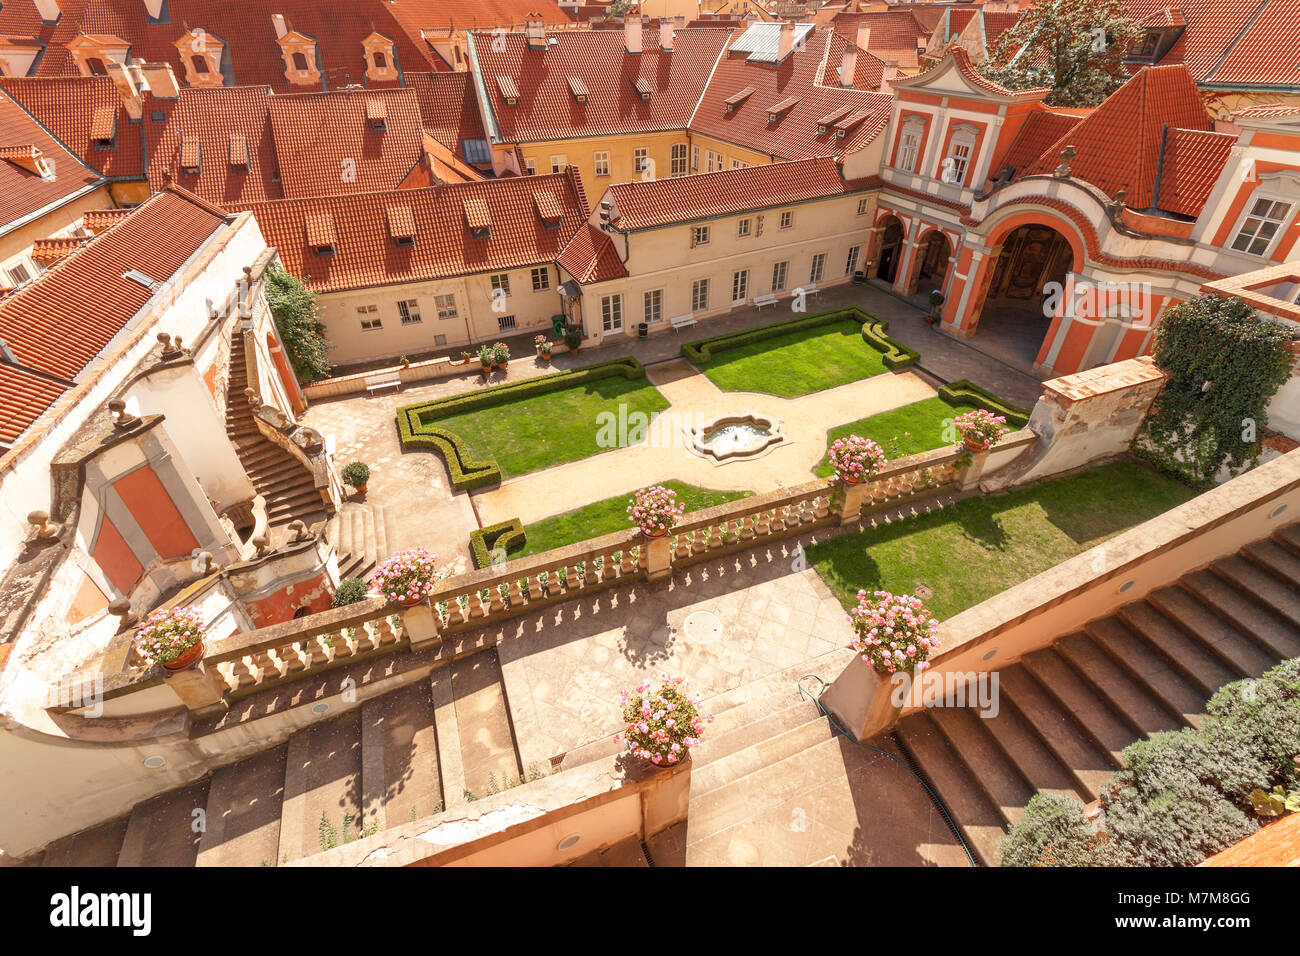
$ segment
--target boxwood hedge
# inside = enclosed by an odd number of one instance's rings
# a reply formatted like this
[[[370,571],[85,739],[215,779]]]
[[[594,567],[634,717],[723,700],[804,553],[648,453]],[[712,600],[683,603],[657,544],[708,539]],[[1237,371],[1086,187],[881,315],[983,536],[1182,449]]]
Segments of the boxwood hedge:
[[[883,354],[883,362],[890,370],[908,367],[919,360],[919,353],[888,337],[888,322],[855,306],[839,309],[685,343],[681,347],[682,355],[696,365],[708,363],[716,353],[804,329],[809,329],[850,320],[861,322],[863,339]]]
[[[481,569],[490,566],[492,562],[492,552],[500,547],[508,554],[522,549],[526,543],[526,534],[519,518],[513,518],[508,520],[484,527],[471,532],[470,539],[471,551],[475,567]]]
[[[938,392],[939,397],[950,404],[959,405],[971,405],[988,410],[1006,417],[1008,425],[1015,429],[1023,428],[1027,423],[1030,416],[1030,410],[1009,404],[987,390],[968,380],[957,380],[942,386]]]

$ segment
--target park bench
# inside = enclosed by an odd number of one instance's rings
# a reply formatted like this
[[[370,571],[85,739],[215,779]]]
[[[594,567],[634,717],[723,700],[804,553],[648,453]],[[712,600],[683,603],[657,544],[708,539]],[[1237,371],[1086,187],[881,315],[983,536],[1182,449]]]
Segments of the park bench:
[[[384,388],[393,387],[400,390],[401,382],[401,376],[398,370],[392,371],[365,377],[364,382],[367,392],[373,392]]]
[[[683,328],[689,327],[697,324],[697,320],[694,317],[693,313],[688,313],[671,318],[670,322],[675,331],[679,331]]]
[[[772,293],[765,293],[754,296],[754,305],[761,310],[763,307],[770,306],[776,307],[778,301],[776,294]]]

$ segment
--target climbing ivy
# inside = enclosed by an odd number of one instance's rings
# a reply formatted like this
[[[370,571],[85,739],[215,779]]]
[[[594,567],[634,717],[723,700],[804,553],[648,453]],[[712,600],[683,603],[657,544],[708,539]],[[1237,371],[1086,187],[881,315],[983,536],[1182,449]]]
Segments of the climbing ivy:
[[[1157,364],[1171,376],[1134,442],[1134,452],[1197,488],[1211,485],[1222,467],[1234,471],[1257,464],[1260,450],[1260,435],[1267,422],[1266,407],[1278,388],[1289,379],[1292,358],[1289,346],[1297,335],[1282,323],[1258,317],[1253,308],[1239,298],[1223,299],[1207,293],[1166,311],[1155,337],[1154,354]]]
[[[325,326],[319,321],[319,310],[315,297],[300,280],[277,266],[272,266],[266,272],[266,295],[278,330],[297,378],[304,384],[328,377],[332,369],[325,355],[330,345],[324,337]]]

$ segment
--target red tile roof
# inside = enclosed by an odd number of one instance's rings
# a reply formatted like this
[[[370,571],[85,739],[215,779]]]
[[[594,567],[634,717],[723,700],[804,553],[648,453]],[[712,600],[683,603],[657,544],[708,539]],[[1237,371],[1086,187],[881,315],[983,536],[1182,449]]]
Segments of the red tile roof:
[[[588,284],[626,277],[628,273],[615,246],[609,236],[597,227],[588,223],[583,225],[557,259],[558,264],[571,274],[579,284]]]
[[[0,363],[0,445],[11,445],[68,389],[68,385],[42,376],[27,370]]]
[[[286,268],[315,291],[324,292],[412,282],[487,271],[525,267],[554,261],[589,215],[576,170],[536,177],[519,177],[405,190],[277,201],[251,205],[268,243],[277,247]],[[337,231],[337,248],[333,257],[316,256],[306,240],[306,217],[331,215]],[[416,243],[409,247],[397,247],[390,233],[388,208],[396,204],[408,205],[416,226]],[[535,193],[549,191],[564,210],[559,225],[548,229],[538,215]],[[491,237],[473,239],[466,215],[466,205],[491,221]]]
[[[1262,85],[1300,90],[1300,0],[1268,0],[1230,50],[1222,63],[1202,81],[1215,86]]]
[[[851,79],[851,87],[860,90],[878,91],[882,82],[886,65],[883,60],[868,51],[858,51],[854,75]],[[851,41],[838,34],[833,34],[830,50],[825,59],[825,67],[821,81],[824,86],[839,86],[841,82],[839,70],[842,65],[844,54]]]
[[[1029,114],[1021,128],[996,167],[990,171],[995,178],[1003,167],[1010,166],[1016,173],[1039,159],[1047,149],[1075,128],[1081,120],[1080,116],[1065,114],[1043,107]]]
[[[902,79],[908,83],[941,69],[951,56],[955,66],[964,79],[976,88],[996,96],[1008,97],[1020,100],[1030,99],[1041,100],[1051,89],[1043,87],[1017,90],[1009,89],[984,77],[977,69],[966,50],[960,47],[952,47],[943,58],[935,61],[931,66],[919,73]]]
[[[498,37],[480,33],[474,35],[475,49],[491,107],[503,142],[517,143],[590,136],[685,129],[729,33],[710,29],[686,29],[678,31],[672,52],[660,51],[658,31],[644,30],[644,53],[627,55],[622,31],[566,31],[550,34],[556,43],[544,51],[528,51],[524,35],[516,33]],[[517,107],[506,105],[497,81],[500,75],[513,81],[521,94]],[[569,76],[579,77],[591,93],[586,104],[576,103],[568,82]],[[639,77],[646,78],[653,90],[649,101],[642,100],[632,83]]]
[[[1128,206],[1140,210],[1153,207],[1157,173],[1160,168],[1165,129],[1211,132],[1214,124],[1186,67],[1164,66],[1142,69],[1070,131],[1046,149],[1040,159],[1023,170],[1026,175],[1051,173],[1060,163],[1059,152],[1072,144],[1078,153],[1070,164],[1073,176],[1095,185],[1112,198],[1123,188]],[[1174,183],[1161,183],[1160,208],[1186,215],[1197,214],[1184,211],[1198,201],[1198,184],[1221,170],[1224,154],[1214,140],[1187,140],[1179,151],[1178,170]],[[1191,190],[1187,196],[1180,196],[1178,189],[1185,185]]]
[[[887,124],[893,97],[866,90],[841,88],[837,80],[831,85],[823,82],[840,62],[826,52],[843,51],[843,38],[837,39],[831,31],[819,30],[810,35],[803,49],[792,53],[781,66],[751,62],[742,54],[727,54],[720,62],[689,127],[696,132],[783,159],[802,159],[819,156],[838,156],[861,148],[874,140]],[[868,118],[841,140],[834,131],[818,134],[818,121],[845,106],[868,112]],[[768,110],[781,100],[798,97],[798,103],[774,123],[768,122]],[[728,113],[727,101],[751,86],[756,91]]]
[[[472,0],[471,4],[462,0],[392,0],[389,4],[391,15],[414,36],[418,36],[420,30],[481,29],[496,26],[522,26],[528,19],[539,19],[548,25],[568,23],[571,18],[554,0]]]
[[[0,92],[0,153],[7,149],[14,156],[21,152],[28,156],[36,149],[54,174],[48,180],[31,169],[7,158],[0,161],[0,232],[7,231],[15,221],[53,207],[84,190],[88,191],[104,181],[100,175],[85,165],[47,132],[21,106],[8,96]]]
[[[463,159],[462,143],[467,140],[486,140],[487,135],[484,129],[470,72],[453,73],[406,73],[406,80],[416,97],[424,130]]]
[[[78,77],[0,78],[0,86],[87,165],[109,178],[139,179],[143,174],[141,124],[130,121],[111,79],[107,76]],[[115,138],[111,148],[101,148],[95,144],[92,129],[98,119],[102,122],[108,115],[113,117]]]
[[[1161,166],[1159,191],[1153,204],[1158,208],[1178,214],[1193,217],[1199,216],[1223,169],[1237,140],[1237,135],[1201,130],[1170,129],[1167,135],[1163,162]]]
[[[847,194],[875,185],[874,179],[851,185],[845,182],[839,164],[832,158],[822,157],[655,181],[618,184],[610,187],[608,194],[615,207],[614,226],[623,232],[701,220],[731,214]]]
[[[871,31],[866,49],[882,60],[897,60],[902,68],[915,68],[919,65],[918,50],[926,47],[933,30],[922,25],[912,13],[902,10],[890,10],[860,13],[839,13],[831,21],[830,25],[834,31],[850,41],[855,40],[860,23],[867,23]]]
[[[225,221],[219,210],[195,196],[173,189],[154,195],[113,228],[99,234],[37,278],[0,301],[0,337],[24,368],[69,381],[75,379],[157,292],[122,274],[134,269],[161,284],[170,279]]]

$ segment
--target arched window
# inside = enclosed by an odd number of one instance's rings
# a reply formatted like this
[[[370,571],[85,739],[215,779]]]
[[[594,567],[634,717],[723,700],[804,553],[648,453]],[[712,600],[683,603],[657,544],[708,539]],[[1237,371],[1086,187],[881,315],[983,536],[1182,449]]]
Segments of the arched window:
[[[967,175],[974,158],[974,152],[976,140],[976,129],[965,124],[954,127],[949,142],[948,154],[941,163],[939,177],[945,183],[964,185],[967,180]]]
[[[302,52],[294,52],[292,55],[292,61],[294,69],[300,72],[307,72],[309,67],[306,57]]]

